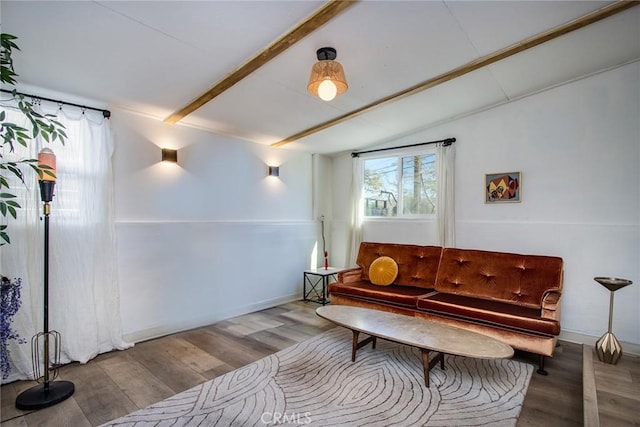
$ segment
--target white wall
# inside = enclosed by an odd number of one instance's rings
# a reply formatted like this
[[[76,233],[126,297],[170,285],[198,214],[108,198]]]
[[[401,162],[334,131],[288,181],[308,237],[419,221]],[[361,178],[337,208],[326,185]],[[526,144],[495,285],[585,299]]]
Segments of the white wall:
[[[318,246],[317,257],[317,265],[320,266],[324,265],[323,249],[328,252],[328,261],[331,266],[342,267],[342,260],[328,250],[331,248],[332,236],[331,232],[333,220],[332,197],[333,194],[331,178],[332,174],[332,159],[324,155],[316,154],[312,155],[313,167],[313,218],[318,221],[324,217],[324,242],[322,239],[322,223],[320,226],[321,235]]]
[[[634,284],[616,292],[613,332],[621,341],[630,343],[637,349],[640,342],[640,144],[640,63],[637,62],[429,129],[393,142],[397,145],[456,137],[456,247],[562,256],[565,263],[562,327],[565,337],[585,335],[596,338],[606,331],[608,319],[608,291],[593,280],[594,276],[615,276],[633,280]],[[484,204],[483,182],[484,173],[522,171],[522,203],[491,205]],[[400,222],[394,225],[385,221],[365,223],[364,238],[379,241],[409,241],[413,243],[432,244],[432,237],[423,224],[416,222]],[[334,183],[334,219],[333,252],[345,252],[348,189]],[[334,178],[343,180],[350,176],[351,165],[349,155],[334,159]]]
[[[211,323],[220,320],[302,297],[302,271],[309,267],[318,240],[319,224],[312,216],[312,158],[310,154],[267,147],[180,126],[172,126],[124,111],[114,109],[112,119],[116,143],[114,166],[121,308],[125,338],[135,341]],[[178,148],[178,164],[161,163],[161,148]],[[267,177],[267,164],[280,165],[280,178]]]

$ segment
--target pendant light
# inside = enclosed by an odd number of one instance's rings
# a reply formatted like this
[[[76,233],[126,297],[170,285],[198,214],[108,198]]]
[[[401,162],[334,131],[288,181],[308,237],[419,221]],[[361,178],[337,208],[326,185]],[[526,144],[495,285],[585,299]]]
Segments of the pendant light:
[[[335,49],[330,47],[324,47],[317,50],[317,57],[318,61],[313,65],[310,76],[308,86],[308,91],[312,94],[319,97],[325,101],[331,101],[334,97],[347,91],[348,87],[342,65],[335,60],[337,54]]]

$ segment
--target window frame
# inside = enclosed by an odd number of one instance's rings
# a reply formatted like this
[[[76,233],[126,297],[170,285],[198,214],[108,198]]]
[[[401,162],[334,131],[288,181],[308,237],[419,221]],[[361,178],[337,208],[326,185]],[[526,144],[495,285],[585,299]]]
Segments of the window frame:
[[[440,158],[436,145],[428,146],[414,147],[406,149],[390,150],[373,154],[361,155],[362,166],[361,183],[361,190],[362,198],[360,202],[363,214],[363,220],[368,221],[416,221],[435,220],[437,215],[438,203],[437,198],[435,208],[433,213],[427,214],[402,214],[402,210],[404,206],[404,199],[402,181],[403,181],[402,168],[402,159],[408,157],[414,157],[426,155],[433,155],[435,159],[434,162],[434,168],[436,176],[436,190],[438,187],[437,183]],[[394,216],[372,216],[366,215],[365,200],[365,196],[366,192],[364,179],[366,167],[366,161],[386,158],[395,158],[398,166],[396,177],[398,181],[398,193],[397,214]]]

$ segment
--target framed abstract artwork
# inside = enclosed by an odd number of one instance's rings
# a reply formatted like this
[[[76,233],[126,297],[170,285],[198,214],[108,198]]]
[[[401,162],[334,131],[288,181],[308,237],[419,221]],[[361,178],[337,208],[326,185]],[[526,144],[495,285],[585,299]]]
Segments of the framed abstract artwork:
[[[505,172],[503,173],[499,173],[485,174],[485,203],[489,204],[500,203],[508,203],[521,202],[522,183],[521,178],[521,172]]]

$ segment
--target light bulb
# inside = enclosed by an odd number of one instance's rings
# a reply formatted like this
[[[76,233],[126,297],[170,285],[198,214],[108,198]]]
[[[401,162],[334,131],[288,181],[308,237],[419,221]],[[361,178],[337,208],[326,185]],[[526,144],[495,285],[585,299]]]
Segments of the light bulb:
[[[327,79],[322,81],[318,87],[318,97],[325,101],[330,101],[336,97],[337,93],[337,87],[333,81]]]

